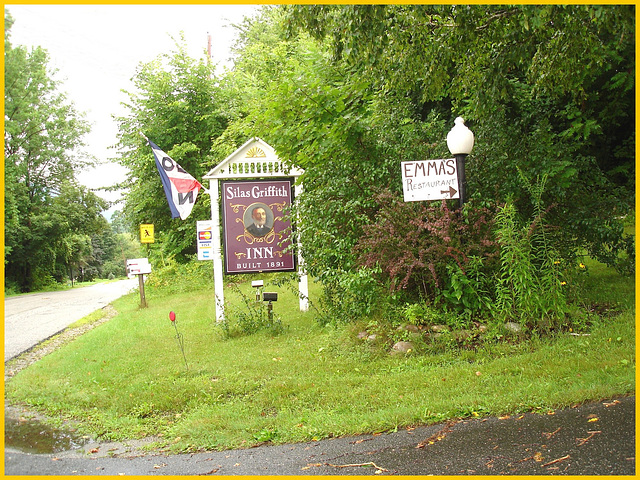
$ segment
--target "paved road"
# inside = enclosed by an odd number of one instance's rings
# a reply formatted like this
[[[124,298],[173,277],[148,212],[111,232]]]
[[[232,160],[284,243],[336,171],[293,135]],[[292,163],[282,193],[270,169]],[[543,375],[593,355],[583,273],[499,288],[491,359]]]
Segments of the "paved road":
[[[569,409],[499,418],[495,417],[472,419],[379,435],[368,435],[289,445],[260,447],[251,449],[166,456],[130,452],[121,457],[115,445],[86,444],[83,450],[44,455],[5,450],[5,475],[316,475],[499,475],[635,475],[635,396],[590,403]]]
[[[4,358],[5,362],[64,329],[69,325],[91,313],[105,306],[138,286],[138,279],[128,279],[115,282],[104,283],[57,292],[37,293],[6,298],[4,302],[5,314],[5,347]]]

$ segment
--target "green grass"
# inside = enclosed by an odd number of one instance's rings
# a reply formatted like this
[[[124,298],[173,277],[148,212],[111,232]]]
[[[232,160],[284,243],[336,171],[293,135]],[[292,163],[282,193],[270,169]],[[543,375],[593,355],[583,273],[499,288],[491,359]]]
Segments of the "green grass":
[[[313,311],[298,312],[298,300],[290,288],[270,286],[266,289],[280,293],[273,309],[287,327],[283,334],[273,335],[265,331],[247,336],[228,336],[216,324],[212,289],[169,293],[160,288],[147,288],[148,309],[139,309],[139,294],[133,293],[113,303],[119,315],[17,374],[6,386],[6,398],[59,418],[78,420],[79,431],[107,441],[158,435],[163,439],[155,447],[175,452],[255,446],[263,442],[285,443],[362,433],[382,432],[415,425],[440,422],[457,417],[512,414],[567,406],[586,401],[634,393],[635,389],[635,287],[633,279],[623,278],[595,263],[589,265],[590,276],[583,282],[590,300],[618,305],[619,314],[597,320],[586,336],[559,335],[551,338],[536,338],[519,343],[489,343],[477,349],[445,349],[439,354],[388,355],[388,347],[373,346],[356,338],[356,326],[320,327]],[[187,369],[168,312],[176,312],[178,331],[183,334]],[[226,288],[227,301],[238,305],[239,296]],[[242,292],[253,297],[250,281],[241,285]],[[318,295],[318,286],[311,284],[311,299]]]
[[[608,268],[603,264],[591,259],[586,259],[585,263],[589,271],[589,275],[582,286],[582,295],[592,303],[607,304],[625,309],[633,309],[635,306],[635,283],[631,280],[626,282],[622,281],[620,277],[614,269]]]

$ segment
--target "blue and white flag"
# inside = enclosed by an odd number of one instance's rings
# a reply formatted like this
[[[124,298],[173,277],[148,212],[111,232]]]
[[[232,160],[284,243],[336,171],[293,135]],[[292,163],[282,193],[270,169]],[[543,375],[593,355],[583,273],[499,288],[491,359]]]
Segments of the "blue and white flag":
[[[149,144],[151,147],[155,158],[155,162],[161,178],[164,190],[171,212],[173,218],[180,217],[183,221],[190,215],[197,198],[199,191],[203,186],[192,176],[188,173],[155,144],[149,140]]]

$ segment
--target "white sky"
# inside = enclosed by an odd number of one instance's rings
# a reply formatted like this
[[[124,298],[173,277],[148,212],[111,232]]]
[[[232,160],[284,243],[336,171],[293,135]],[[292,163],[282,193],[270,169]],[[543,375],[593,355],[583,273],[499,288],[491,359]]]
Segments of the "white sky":
[[[212,56],[220,71],[228,62],[235,34],[232,23],[240,23],[245,15],[252,16],[258,7],[254,5],[19,5],[4,4],[14,19],[10,39],[12,45],[41,46],[49,52],[50,67],[58,70],[56,78],[63,81],[61,88],[79,111],[84,111],[93,131],[85,137],[87,151],[105,163],[96,169],[79,175],[81,183],[91,188],[109,186],[122,179],[124,168],[114,163],[106,163],[109,157],[115,156],[115,150],[111,148],[116,142],[117,127],[111,116],[125,112],[119,104],[127,99],[120,89],[132,90],[133,84],[131,80],[139,63],[153,60],[160,54],[174,50],[174,42],[171,37],[178,39],[183,31],[189,54],[196,59],[206,55],[208,33],[212,38]],[[118,195],[97,192],[101,197],[116,200]]]

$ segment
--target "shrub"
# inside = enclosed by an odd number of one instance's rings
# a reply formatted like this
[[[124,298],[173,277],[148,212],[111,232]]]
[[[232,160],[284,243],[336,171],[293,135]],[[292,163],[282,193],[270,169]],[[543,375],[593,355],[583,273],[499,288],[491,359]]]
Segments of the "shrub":
[[[102,277],[110,279],[115,278],[122,277],[126,276],[126,269],[123,261],[119,261],[109,260],[104,263],[102,267]]]
[[[381,272],[379,267],[370,268],[363,267],[353,272],[342,271],[332,271],[323,277],[323,288],[322,295],[319,301],[318,320],[319,324],[342,324],[351,322],[363,317],[380,319],[392,316],[396,299],[376,278]]]
[[[152,263],[152,272],[148,275],[147,285],[152,288],[161,288],[167,293],[175,293],[184,292],[192,290],[199,290],[212,287],[213,281],[213,276],[211,262],[196,261],[195,256],[187,263],[179,263],[173,258],[165,259],[162,264]]]
[[[418,326],[423,326],[444,325],[453,329],[467,328],[472,325],[469,320],[453,312],[449,312],[434,308],[433,306],[423,302],[416,302],[418,303],[406,304],[402,311],[404,317],[410,324]]]
[[[494,296],[494,282],[493,275],[488,275],[486,264],[491,263],[478,256],[469,256],[465,271],[456,264],[447,265],[448,276],[445,280],[445,286],[440,289],[437,303],[443,304],[448,308],[469,319],[474,316],[481,315],[491,306]]]
[[[434,304],[438,299],[456,309],[460,306],[478,308],[478,293],[468,288],[472,281],[465,277],[472,258],[484,258],[483,268],[490,270],[497,259],[497,246],[492,237],[493,215],[491,206],[481,207],[468,203],[462,213],[459,209],[450,209],[446,201],[438,203],[406,202],[388,190],[378,194],[376,201],[382,206],[371,225],[365,227],[365,234],[356,246],[359,261],[362,266],[379,269],[378,280],[389,285],[391,291],[406,290],[415,300],[421,298]]]
[[[53,291],[61,289],[63,286],[59,283],[52,276],[47,274],[41,275],[34,275],[34,279],[31,287],[32,291]]]
[[[16,295],[20,293],[21,293],[21,288],[19,284],[19,283],[14,280],[7,278],[5,278],[5,284],[4,288],[5,296]]]

